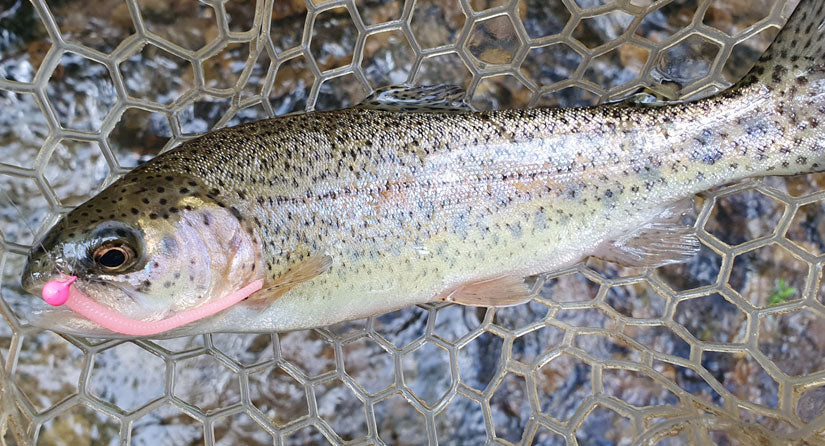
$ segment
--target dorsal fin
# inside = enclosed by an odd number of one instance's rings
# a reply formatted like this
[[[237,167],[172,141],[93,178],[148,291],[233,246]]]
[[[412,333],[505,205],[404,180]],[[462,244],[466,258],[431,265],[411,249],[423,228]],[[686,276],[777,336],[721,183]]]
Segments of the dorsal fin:
[[[418,86],[399,85],[380,88],[360,103],[357,107],[377,110],[394,111],[429,112],[465,112],[471,110],[464,101],[466,93],[462,88],[452,85]]]
[[[825,31],[825,6],[822,1],[804,0],[799,2],[795,10],[767,50],[763,54],[748,74],[740,81],[738,85],[748,85],[754,82],[759,82],[775,91],[784,93],[795,91],[803,85],[813,84],[814,79],[821,80],[825,74]],[[795,100],[791,93],[788,98],[789,103]],[[797,88],[786,88],[795,84]]]

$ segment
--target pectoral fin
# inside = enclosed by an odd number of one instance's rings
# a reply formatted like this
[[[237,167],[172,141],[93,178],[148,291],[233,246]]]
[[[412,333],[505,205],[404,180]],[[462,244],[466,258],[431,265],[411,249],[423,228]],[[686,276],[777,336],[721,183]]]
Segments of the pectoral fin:
[[[696,255],[700,246],[693,227],[685,225],[682,221],[686,214],[693,213],[692,200],[688,200],[673,204],[664,210],[655,218],[629,233],[605,243],[593,255],[597,257],[623,265],[634,267],[656,267],[668,264],[684,262]]]
[[[530,289],[525,282],[523,277],[505,275],[487,279],[464,283],[439,295],[439,300],[470,306],[508,306],[522,303],[531,299]]]
[[[297,285],[312,279],[329,270],[332,264],[332,258],[327,255],[320,255],[318,256],[311,256],[294,265],[271,284],[250,296],[248,300],[260,302],[271,302],[278,298]]]

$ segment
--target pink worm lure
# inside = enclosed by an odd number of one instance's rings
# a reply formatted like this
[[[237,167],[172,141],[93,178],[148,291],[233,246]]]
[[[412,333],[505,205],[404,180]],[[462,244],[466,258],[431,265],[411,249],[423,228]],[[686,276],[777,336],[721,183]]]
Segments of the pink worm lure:
[[[147,336],[161,333],[176,328],[212,315],[224,310],[241,301],[253,293],[261,289],[263,285],[263,280],[259,279],[224,297],[162,320],[149,322],[132,319],[115,312],[99,304],[88,298],[80,291],[71,285],[77,280],[77,276],[71,276],[64,280],[55,280],[47,282],[42,291],[42,298],[49,304],[55,306],[67,305],[70,309],[105,328],[117,333],[133,336]]]

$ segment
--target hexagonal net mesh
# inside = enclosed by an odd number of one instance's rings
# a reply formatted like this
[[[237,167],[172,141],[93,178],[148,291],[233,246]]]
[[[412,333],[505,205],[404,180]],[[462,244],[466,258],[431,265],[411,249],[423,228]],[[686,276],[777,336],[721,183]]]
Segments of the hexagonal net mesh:
[[[138,163],[210,129],[295,111],[342,107],[356,103],[375,87],[400,83],[463,85],[474,108],[587,104],[624,97],[641,91],[667,98],[693,97],[717,92],[743,75],[782,25],[796,1],[692,0],[418,0],[264,1],[122,0],[46,2],[17,0],[0,12],[0,189],[2,295],[0,333],[3,441],[7,444],[313,444],[325,443],[450,444],[693,444],[822,443],[825,430],[825,291],[821,280],[825,243],[823,175],[770,178],[725,187],[697,196],[697,227],[704,248],[691,262],[650,270],[631,269],[593,260],[540,278],[536,299],[516,307],[483,310],[447,305],[425,305],[331,327],[283,334],[218,334],[160,341],[104,341],[55,334],[25,325],[25,296],[18,279],[29,244],[59,216]]]

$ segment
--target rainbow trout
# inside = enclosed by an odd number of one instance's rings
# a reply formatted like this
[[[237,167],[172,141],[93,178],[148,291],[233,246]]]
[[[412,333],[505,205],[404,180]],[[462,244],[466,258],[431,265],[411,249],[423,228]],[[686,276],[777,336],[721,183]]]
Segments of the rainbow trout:
[[[743,80],[720,95],[692,102],[650,106],[628,103],[581,108],[471,112],[463,108],[455,89],[448,87],[399,87],[380,90],[357,108],[286,116],[211,132],[141,165],[65,216],[31,251],[22,280],[26,289],[35,294],[59,274],[77,275],[76,287],[99,304],[136,320],[156,320],[187,311],[262,278],[264,288],[225,311],[161,335],[168,336],[218,331],[279,331],[321,326],[436,300],[484,306],[519,304],[531,296],[523,277],[560,269],[591,255],[630,265],[655,266],[690,258],[699,246],[691,230],[678,222],[686,199],[708,188],[752,176],[797,174],[825,170],[825,75],[824,1],[803,0],[772,46]],[[32,322],[52,329],[84,335],[113,335],[108,331],[68,310],[42,306],[31,313]]]

